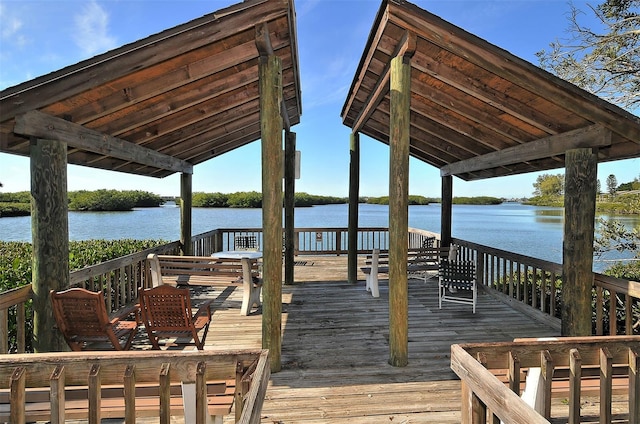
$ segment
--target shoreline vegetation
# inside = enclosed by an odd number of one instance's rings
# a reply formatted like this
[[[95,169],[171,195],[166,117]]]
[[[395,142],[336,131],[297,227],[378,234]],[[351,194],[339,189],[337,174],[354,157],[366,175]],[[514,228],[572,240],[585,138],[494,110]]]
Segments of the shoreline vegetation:
[[[159,207],[168,201],[181,202],[179,197],[164,197],[144,191],[129,191],[107,190],[103,189],[94,191],[74,191],[68,193],[69,211],[130,211],[135,208],[148,207]],[[192,206],[198,208],[262,208],[262,194],[253,190],[251,192],[219,193],[211,193],[197,192],[193,193]],[[21,216],[30,216],[30,193],[26,191],[11,193],[0,193],[0,217]],[[310,207],[319,205],[344,204],[348,203],[348,198],[342,197],[313,195],[303,192],[295,193],[295,207]],[[483,196],[454,198],[454,204],[470,204],[474,205],[489,204],[501,204],[505,199]],[[431,203],[439,203],[441,199],[412,195],[409,199],[409,205],[427,205]],[[388,195],[381,197],[360,197],[360,203],[388,205],[389,201]]]
[[[180,198],[164,197],[148,192],[139,190],[125,191],[103,189],[94,191],[81,190],[68,193],[69,211],[130,211],[135,208],[152,207],[159,207],[168,201],[174,201],[179,204]],[[198,208],[260,208],[262,204],[262,194],[252,190],[251,192],[219,193],[209,193],[199,192],[193,193],[192,206]],[[640,190],[625,192],[618,192],[614,194],[599,195],[596,202],[596,212],[625,215],[630,214],[640,214]],[[527,199],[509,199],[486,196],[464,197],[454,197],[452,203],[458,205],[496,205],[509,201],[535,206],[563,207],[565,198],[561,195],[556,196],[537,196]],[[31,212],[29,191],[9,193],[0,193],[0,217],[30,216]],[[340,204],[348,204],[348,198],[342,197],[313,195],[302,192],[295,194],[295,207],[310,207],[319,205]],[[432,203],[440,203],[442,199],[413,195],[409,195],[408,205],[428,205]],[[389,196],[375,197],[360,196],[359,203],[389,205]]]

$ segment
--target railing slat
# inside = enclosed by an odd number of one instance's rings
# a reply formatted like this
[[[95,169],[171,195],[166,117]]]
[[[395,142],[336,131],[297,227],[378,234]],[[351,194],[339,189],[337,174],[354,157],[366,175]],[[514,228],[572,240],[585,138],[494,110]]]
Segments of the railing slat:
[[[630,348],[629,351],[629,424],[640,424],[640,354],[637,349]]]
[[[160,401],[160,424],[170,424],[170,417],[171,413],[170,402],[170,363],[164,363],[161,368],[159,377]]]
[[[135,424],[136,418],[136,407],[135,386],[136,382],[135,369],[135,364],[128,364],[125,369],[123,383],[124,381],[123,393],[124,391],[125,409],[125,424]]]
[[[205,377],[206,368],[206,364],[203,362],[198,362],[196,369],[196,406],[196,424],[206,424],[207,420],[207,404],[208,406],[207,397],[207,393]]]
[[[544,388],[541,394],[544,407],[544,417],[550,420],[551,414],[551,396],[554,367],[554,360],[549,350],[545,350],[541,351],[541,376],[543,379],[543,384]]]
[[[65,424],[65,369],[63,365],[58,365],[51,374],[50,383],[50,393],[51,415],[51,424]]]
[[[608,348],[605,346],[600,349],[600,424],[611,424],[612,418],[611,404],[612,398],[612,380],[613,358]]]
[[[99,364],[92,364],[88,377],[88,394],[89,416],[88,418],[89,424],[100,424],[101,420],[101,383],[100,374],[101,368]]]
[[[8,309],[1,309],[0,312],[0,354],[4,354],[8,353],[9,345],[9,313]],[[18,322],[17,325],[21,325]]]
[[[518,395],[520,395],[520,363],[517,354],[513,352],[509,352],[509,376],[508,374],[509,382],[509,386],[512,391]]]
[[[16,367],[11,376],[10,383],[10,388],[11,398],[10,403],[11,413],[10,415],[12,423],[24,423],[26,420],[25,401],[26,397],[25,393],[26,387],[26,369],[23,367]]]
[[[570,349],[570,379],[569,384],[570,388],[569,401],[569,417],[568,424],[580,424],[580,411],[581,407],[580,403],[582,370],[582,360],[578,349]]]
[[[609,295],[610,293],[609,300],[609,335],[613,336],[617,334],[617,294],[614,290],[610,290]]]

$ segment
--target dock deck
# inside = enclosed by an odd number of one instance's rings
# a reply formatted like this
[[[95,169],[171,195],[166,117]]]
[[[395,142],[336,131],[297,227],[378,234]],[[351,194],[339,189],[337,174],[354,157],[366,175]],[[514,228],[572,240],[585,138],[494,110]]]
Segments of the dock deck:
[[[405,367],[394,367],[388,364],[388,280],[380,279],[380,298],[374,298],[364,289],[364,274],[360,276],[357,286],[347,283],[346,257],[296,257],[295,284],[283,286],[282,353],[282,371],[272,374],[262,413],[262,422],[271,424],[370,423],[460,423],[460,382],[450,368],[450,345],[454,343],[491,341],[509,341],[519,337],[541,337],[558,336],[557,331],[521,313],[480,291],[476,314],[472,313],[470,306],[449,303],[438,309],[437,280],[409,280],[409,364]],[[214,290],[214,316],[205,349],[261,348],[261,316],[259,311],[240,317],[241,289],[230,287],[224,290]],[[233,423],[233,416],[227,416],[225,423]]]

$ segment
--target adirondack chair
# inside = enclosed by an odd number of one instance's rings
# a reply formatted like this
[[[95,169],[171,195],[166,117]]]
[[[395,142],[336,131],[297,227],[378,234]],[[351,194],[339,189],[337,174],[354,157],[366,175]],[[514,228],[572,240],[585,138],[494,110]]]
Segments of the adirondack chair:
[[[90,350],[97,350],[100,343],[108,343],[116,350],[129,350],[137,332],[138,322],[124,319],[132,313],[131,309],[125,311],[120,315],[110,319],[107,313],[103,291],[94,292],[81,288],[72,288],[59,292],[50,290],[50,297],[52,302],[53,312],[58,328],[73,351]]]
[[[160,339],[175,339],[171,343],[167,341],[164,345],[174,344],[179,345],[195,345],[198,350],[203,350],[211,319],[211,300],[203,304],[194,315],[192,309],[190,293],[188,288],[180,288],[168,285],[161,285],[139,290],[139,300],[141,316],[150,341],[154,349],[160,349]]]
[[[475,261],[456,261],[442,260],[439,267],[439,308],[442,308],[442,302],[446,301],[451,302],[467,304],[471,304],[473,308],[473,313],[475,313],[477,298],[476,273]]]

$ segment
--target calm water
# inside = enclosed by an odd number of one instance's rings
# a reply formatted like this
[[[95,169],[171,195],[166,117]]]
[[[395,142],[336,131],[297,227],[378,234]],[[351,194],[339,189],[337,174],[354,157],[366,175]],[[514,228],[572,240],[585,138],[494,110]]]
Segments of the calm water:
[[[526,206],[515,202],[491,206],[453,205],[452,236],[494,247],[560,263],[562,256],[563,210],[559,208]],[[69,212],[69,231],[71,240],[134,238],[138,239],[160,239],[171,241],[179,239],[179,229],[180,217],[179,208],[172,204],[157,208],[139,209],[129,212]],[[217,228],[258,228],[262,226],[261,209],[212,209],[194,208],[193,213],[193,234],[199,234]],[[296,209],[295,222],[296,227],[348,227],[348,205],[327,205]],[[440,233],[440,205],[433,204],[426,206],[409,206],[409,226]],[[0,241],[31,241],[30,217],[0,218]],[[360,208],[359,225],[363,227],[388,227],[388,206],[361,204]],[[640,226],[640,216],[615,216],[630,228]],[[601,270],[607,263],[602,262],[594,264],[596,269]],[[613,253],[604,259],[617,258]]]

